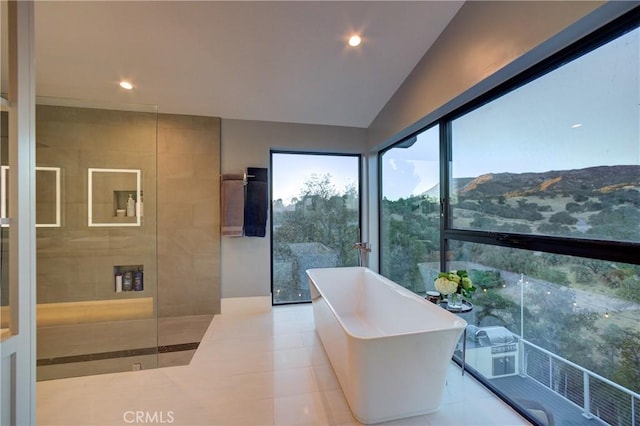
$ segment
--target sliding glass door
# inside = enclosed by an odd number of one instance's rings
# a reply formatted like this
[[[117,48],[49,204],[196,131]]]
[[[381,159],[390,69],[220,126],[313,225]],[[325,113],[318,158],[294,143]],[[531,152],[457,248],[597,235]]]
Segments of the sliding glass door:
[[[354,246],[360,239],[360,156],[277,152],[272,152],[271,157],[272,176],[271,181],[272,213],[271,218],[272,234],[272,290],[273,304],[309,302],[310,297],[305,272],[307,268],[353,266],[359,264],[358,251]]]

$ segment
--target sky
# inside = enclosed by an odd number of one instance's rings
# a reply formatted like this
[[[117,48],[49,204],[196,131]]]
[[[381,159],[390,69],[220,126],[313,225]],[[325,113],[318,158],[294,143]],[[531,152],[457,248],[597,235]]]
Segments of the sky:
[[[290,154],[274,153],[272,157],[272,192],[273,200],[282,199],[285,205],[290,204],[293,197],[299,198],[305,183],[315,174],[321,176],[327,174],[331,175],[333,185],[338,193],[343,193],[346,188],[351,185],[358,185],[359,162],[356,156],[323,155],[305,154]]]
[[[454,167],[454,177],[467,177],[489,172],[510,171],[542,171],[589,167],[595,165],[640,164],[640,62],[639,29],[505,96],[453,122],[453,141],[461,141],[454,145],[454,164],[459,163],[461,167]],[[493,154],[490,158],[482,154],[488,150]],[[485,157],[479,162],[478,157]]]
[[[453,121],[452,177],[475,177],[488,173],[512,172],[516,173],[574,169],[603,165],[640,164],[640,30],[636,29],[612,42],[569,63]],[[383,197],[391,200],[421,194],[433,188],[439,181],[439,166],[438,127],[433,127],[418,135],[417,140],[410,148],[392,148],[383,154]],[[286,205],[292,197],[299,197],[301,189],[313,173],[331,175],[339,192],[350,184],[357,184],[357,157],[287,154],[276,154],[273,163],[273,199],[282,198]]]
[[[636,30],[520,88],[453,121],[452,126],[452,177],[475,177],[487,173],[512,172],[517,173],[575,169],[601,165],[640,164],[640,30]],[[438,183],[438,148],[437,129],[433,128],[419,135],[418,140],[412,147],[390,149],[383,157],[383,196],[391,200],[423,193]]]

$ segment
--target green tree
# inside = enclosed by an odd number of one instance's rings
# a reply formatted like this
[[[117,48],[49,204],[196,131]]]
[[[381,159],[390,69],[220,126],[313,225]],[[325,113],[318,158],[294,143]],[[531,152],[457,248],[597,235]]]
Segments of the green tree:
[[[476,313],[477,326],[499,325],[506,327],[516,334],[520,334],[520,306],[511,300],[502,296],[498,290],[492,289],[488,289],[477,292],[473,300]],[[526,309],[525,314],[527,317],[531,314]],[[474,279],[474,285],[478,285]]]
[[[638,367],[640,364],[640,331],[625,330],[623,339],[619,342],[620,354],[620,361],[614,375],[614,380],[625,387],[636,392],[640,392],[640,370]]]
[[[571,214],[566,211],[561,211],[554,214],[549,218],[549,222],[551,223],[568,225],[572,225],[577,224],[578,220],[572,216],[571,215]]]
[[[273,251],[286,256],[289,252],[287,246],[291,243],[317,242],[337,251],[340,265],[355,265],[357,261],[357,252],[352,245],[359,240],[359,221],[357,205],[357,191],[354,186],[346,188],[343,193],[339,193],[335,188],[331,180],[331,175],[327,174],[321,176],[313,174],[305,183],[299,198],[295,200],[295,208],[291,211],[285,211],[274,217],[274,241],[278,242]]]
[[[415,196],[391,201],[386,199],[382,200],[381,232],[384,237],[381,240],[381,270],[382,274],[397,283],[416,293],[425,293],[425,284],[419,269],[419,264],[435,259],[435,254],[439,248],[439,203],[431,198]]]

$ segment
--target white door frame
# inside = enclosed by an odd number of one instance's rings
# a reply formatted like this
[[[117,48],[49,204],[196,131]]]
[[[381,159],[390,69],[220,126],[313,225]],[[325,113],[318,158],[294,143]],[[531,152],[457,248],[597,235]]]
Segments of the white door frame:
[[[9,55],[9,90],[7,102],[9,113],[9,163],[10,167],[9,190],[9,221],[11,225],[9,239],[9,254],[10,335],[0,342],[0,404],[1,410],[0,425],[32,425],[36,423],[35,405],[36,355],[36,272],[35,213],[35,78],[34,55],[34,2],[9,0],[8,5]]]

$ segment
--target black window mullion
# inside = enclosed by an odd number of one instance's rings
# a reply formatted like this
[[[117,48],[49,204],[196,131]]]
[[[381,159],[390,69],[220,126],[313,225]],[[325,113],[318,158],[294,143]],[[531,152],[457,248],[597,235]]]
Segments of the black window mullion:
[[[446,252],[449,240],[466,241],[521,249],[582,257],[633,264],[640,264],[640,243],[608,240],[594,240],[531,234],[502,233],[489,231],[452,229],[452,213],[450,197],[452,146],[452,124],[455,119],[464,115],[487,103],[499,98],[509,92],[532,81],[622,35],[637,28],[640,23],[640,5],[618,19],[604,26],[590,35],[563,49],[549,58],[535,65],[496,87],[467,104],[448,114],[440,120],[440,141],[441,215],[440,249],[443,254],[441,261],[442,270],[446,269]]]
[[[442,234],[442,240],[454,240],[493,245],[512,248],[597,259],[632,264],[640,264],[640,244],[627,242],[602,240],[589,240],[537,235],[502,233],[482,231],[452,230],[445,230]]]
[[[440,190],[440,206],[441,210],[440,221],[440,250],[441,254],[440,261],[440,270],[446,270],[446,254],[448,250],[448,239],[444,237],[446,232],[451,226],[450,201],[451,167],[452,137],[452,127],[451,120],[440,120]]]

